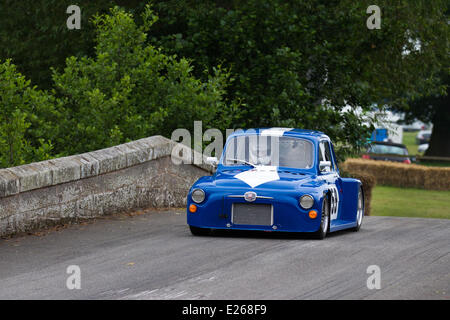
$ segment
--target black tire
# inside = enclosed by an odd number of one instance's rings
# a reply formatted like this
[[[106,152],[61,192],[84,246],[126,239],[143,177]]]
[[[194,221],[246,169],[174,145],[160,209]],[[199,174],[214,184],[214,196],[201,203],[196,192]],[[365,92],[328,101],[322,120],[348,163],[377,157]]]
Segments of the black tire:
[[[357,213],[356,218],[357,226],[352,229],[352,230],[356,232],[359,231],[364,217],[365,211],[364,194],[362,189],[361,187],[359,188],[358,197]],[[359,213],[360,205],[362,206],[361,210],[362,210],[360,218],[359,217]]]
[[[314,238],[319,240],[323,240],[326,236],[329,230],[330,226],[330,206],[327,195],[325,195],[323,199],[322,208],[321,221],[319,229],[314,234]]]
[[[205,228],[201,228],[192,226],[189,226],[191,233],[196,236],[205,236],[210,234],[210,229]]]

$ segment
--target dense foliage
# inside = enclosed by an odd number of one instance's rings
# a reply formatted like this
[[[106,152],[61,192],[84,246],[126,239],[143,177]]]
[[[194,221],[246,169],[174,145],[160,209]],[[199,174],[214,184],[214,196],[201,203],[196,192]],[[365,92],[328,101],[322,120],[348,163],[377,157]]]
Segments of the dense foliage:
[[[53,91],[40,91],[30,85],[30,81],[25,79],[8,60],[0,66],[0,136],[1,166],[10,166],[48,158],[50,153],[54,155],[66,155],[89,151],[156,134],[170,135],[181,123],[191,130],[194,120],[203,119],[208,122],[227,110],[228,106],[222,98],[228,79],[227,73],[218,68],[202,82],[191,74],[192,67],[188,61],[163,54],[159,48],[146,44],[146,32],[157,18],[148,7],[143,14],[143,26],[137,26],[131,14],[114,7],[109,15],[96,16],[94,22],[97,32],[94,58],[68,57],[64,71],[53,70]]]
[[[288,126],[318,129],[327,133],[336,141],[354,148],[370,131],[352,111],[359,107],[369,111],[373,105],[395,107],[399,110],[408,110],[410,99],[432,95],[443,91],[442,80],[438,75],[443,69],[448,74],[448,18],[445,1],[378,1],[377,5],[382,9],[381,29],[370,30],[366,28],[367,8],[373,2],[344,0],[338,1],[293,1],[275,0],[262,2],[257,0],[237,1],[203,2],[192,1],[184,2],[174,0],[160,2],[157,6],[160,18],[152,38],[169,51],[192,59],[199,70],[213,66],[219,62],[231,69],[232,75],[236,80],[228,92],[229,99],[242,98],[244,108],[234,121],[237,126]]]
[[[23,1],[9,0],[1,0],[0,5],[0,60],[11,58],[19,71],[27,76],[33,83],[41,88],[50,89],[52,85],[51,80],[51,67],[63,68],[66,58],[73,55],[78,56],[91,55],[93,51],[94,37],[94,26],[88,21],[96,13],[106,13],[114,2],[109,0],[83,0],[75,2],[71,0],[27,0]],[[69,16],[66,12],[67,6],[77,3],[81,8],[81,18],[82,26],[81,30],[69,30],[66,25],[66,20]]]
[[[370,110],[374,107],[394,106],[398,110],[414,110],[414,104],[435,95],[446,96],[445,78],[448,73],[448,19],[446,1],[378,1],[378,5],[382,10],[381,29],[369,30],[366,25],[368,1],[335,0],[287,1],[226,0],[218,1],[152,1],[154,13],[141,1],[78,1],[82,11],[82,30],[66,30],[68,0],[5,1],[0,4],[0,86],[0,155],[1,167],[91,150],[154,134],[170,135],[176,127],[191,129],[194,120],[202,120],[205,128],[216,127],[220,129],[271,126],[283,126],[316,129],[326,132],[338,144],[340,156],[356,151],[372,129],[370,123],[364,123],[356,109]],[[448,112],[448,107],[433,108],[432,115]],[[105,14],[116,3],[127,10],[116,8]],[[39,86],[34,88],[23,75]],[[433,139],[440,135],[440,131],[433,134]]]
[[[52,144],[48,139],[54,138],[58,131],[55,127],[58,117],[58,113],[56,109],[57,102],[52,95],[30,86],[30,81],[26,80],[24,76],[17,72],[16,67],[8,60],[0,65],[0,167],[5,167],[14,166],[33,161],[44,160],[50,157],[52,152]]]
[[[191,75],[191,65],[187,60],[165,55],[160,49],[145,43],[147,31],[157,18],[148,7],[144,14],[144,24],[139,28],[130,14],[115,7],[109,15],[98,16],[93,20],[97,30],[95,58],[68,58],[63,73],[54,72],[53,78],[57,97],[62,100],[65,110],[64,120],[60,125],[67,128],[58,139],[58,144],[65,152],[76,153],[118,144],[122,142],[156,134],[170,136],[171,132],[181,125],[189,129],[193,127],[194,120],[203,119],[208,122],[215,118],[216,114],[227,108],[222,98],[227,80],[227,74],[218,68],[202,82]]]

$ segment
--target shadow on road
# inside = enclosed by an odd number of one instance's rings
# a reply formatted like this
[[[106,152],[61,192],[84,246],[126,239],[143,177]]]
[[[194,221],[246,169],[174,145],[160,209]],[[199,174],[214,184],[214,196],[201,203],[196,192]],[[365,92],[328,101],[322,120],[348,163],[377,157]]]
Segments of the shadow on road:
[[[210,234],[203,236],[204,237],[215,237],[238,238],[244,238],[267,239],[274,239],[297,240],[316,240],[313,234],[309,233],[290,232],[268,231],[241,230],[240,230],[212,230]],[[342,236],[346,234],[352,233],[355,231],[347,230],[341,230],[333,233],[329,233],[326,238],[332,238]]]

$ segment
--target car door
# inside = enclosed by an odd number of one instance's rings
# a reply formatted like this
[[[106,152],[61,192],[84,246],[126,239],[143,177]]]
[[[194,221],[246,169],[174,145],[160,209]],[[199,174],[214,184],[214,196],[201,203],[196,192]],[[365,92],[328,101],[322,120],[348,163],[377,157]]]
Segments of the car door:
[[[337,165],[332,151],[330,142],[327,140],[321,140],[319,144],[319,161],[328,161],[331,163],[331,167],[324,171],[320,171],[322,176],[328,185],[328,188],[330,192],[330,220],[332,221],[338,219],[339,206],[340,202],[340,192],[339,194],[340,187],[340,183]]]

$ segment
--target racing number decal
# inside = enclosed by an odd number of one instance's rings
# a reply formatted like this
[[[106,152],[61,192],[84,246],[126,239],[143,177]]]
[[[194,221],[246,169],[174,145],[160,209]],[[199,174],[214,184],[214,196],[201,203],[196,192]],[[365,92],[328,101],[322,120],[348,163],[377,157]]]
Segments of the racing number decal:
[[[330,201],[330,219],[333,220],[337,219],[339,203],[339,194],[337,189],[335,185],[331,186],[330,187],[331,198]]]

